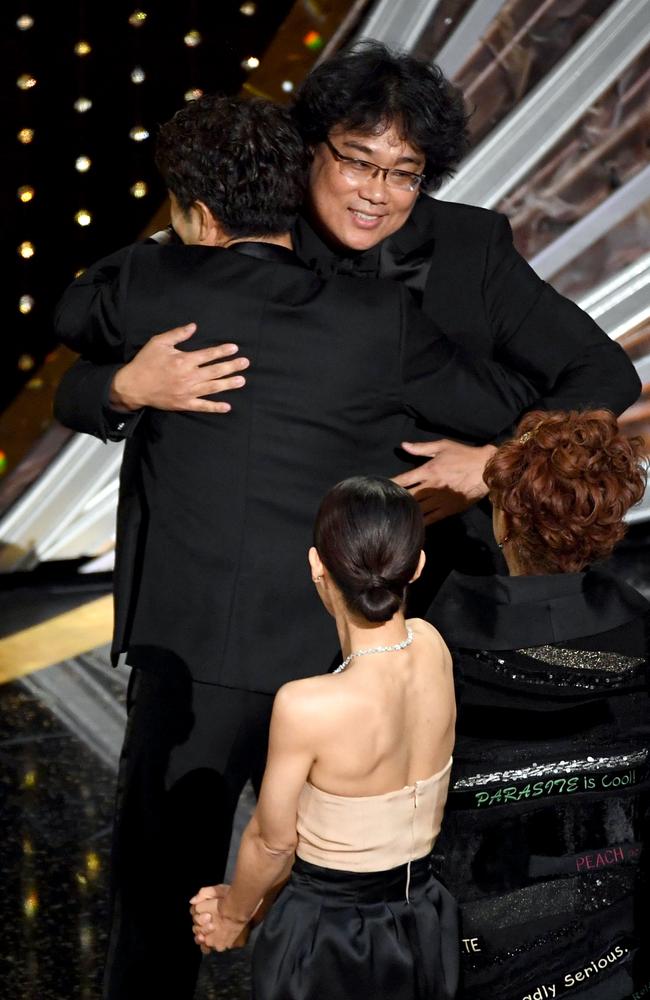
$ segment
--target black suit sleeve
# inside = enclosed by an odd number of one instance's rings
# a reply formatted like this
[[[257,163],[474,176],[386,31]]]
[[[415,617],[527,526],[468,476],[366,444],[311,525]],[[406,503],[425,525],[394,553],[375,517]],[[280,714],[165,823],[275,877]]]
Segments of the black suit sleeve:
[[[78,432],[90,434],[104,441],[121,441],[132,434],[144,411],[122,412],[110,407],[109,396],[112,380],[121,365],[117,364],[99,365],[80,357],[63,376],[57,388],[54,400],[54,416],[61,424]]]
[[[54,323],[57,336],[66,345],[81,355],[98,364],[114,363],[118,364],[124,360],[124,333],[121,318],[121,292],[133,247],[127,247],[101,260],[89,268],[66,289],[55,311]]]
[[[489,242],[484,283],[484,298],[488,321],[494,337],[494,357],[510,368],[545,386],[542,397],[535,405],[543,409],[567,410],[605,407],[619,414],[638,398],[641,386],[633,366],[623,349],[608,337],[586,313],[539,278],[513,246],[511,228],[505,216],[496,214]]]
[[[143,411],[124,413],[111,409],[109,402],[110,386],[115,373],[124,362],[124,341],[120,310],[121,291],[132,248],[127,247],[99,261],[68,287],[55,311],[55,329],[60,340],[82,356],[65,374],[57,390],[54,402],[54,415],[60,422],[76,431],[91,434],[103,440],[122,440],[133,432]]]
[[[415,307],[406,289],[400,288],[402,325],[401,351],[402,401],[407,412],[442,433],[482,443],[490,440],[512,424],[539,396],[540,388],[523,375],[509,370],[498,362],[487,359],[473,359],[441,334],[433,322]]]

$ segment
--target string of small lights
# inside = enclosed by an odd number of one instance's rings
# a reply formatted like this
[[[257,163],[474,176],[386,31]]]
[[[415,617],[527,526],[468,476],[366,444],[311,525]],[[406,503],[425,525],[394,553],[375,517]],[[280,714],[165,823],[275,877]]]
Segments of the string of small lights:
[[[183,43],[186,49],[189,87],[184,92],[183,98],[187,102],[196,100],[202,96],[204,92],[200,85],[199,54],[199,47],[203,45],[204,38],[200,28],[201,22],[199,8],[196,0],[192,0],[189,6],[189,26],[183,37]]]
[[[77,194],[76,209],[73,216],[76,224],[83,232],[93,221],[93,214],[87,206],[89,202],[89,187],[87,175],[92,165],[91,157],[85,152],[89,145],[89,133],[94,126],[93,117],[93,100],[88,96],[90,92],[90,62],[94,48],[89,40],[86,9],[86,4],[81,2],[79,8],[79,18],[77,28],[77,39],[73,46],[73,52],[75,57],[75,73],[77,88],[77,95],[73,104],[77,119],[76,123],[76,131],[78,138],[78,152],[75,158],[75,168],[81,176],[77,185]],[[77,268],[75,275],[82,273],[83,268]]]
[[[129,75],[131,87],[129,96],[134,122],[128,136],[135,145],[133,151],[133,167],[129,184],[129,194],[138,200],[146,198],[149,192],[149,186],[143,177],[145,152],[143,145],[149,137],[149,131],[145,124],[144,103],[144,89],[147,82],[147,74],[143,67],[150,24],[150,19],[147,11],[137,7],[128,17],[129,32],[131,45],[132,67]]]
[[[35,55],[31,42],[35,21],[33,15],[25,13],[17,18],[16,26],[23,65],[29,65],[32,71],[20,73],[16,80],[19,96],[19,112],[22,125],[17,134],[19,146],[19,176],[21,181],[16,192],[20,208],[20,225],[22,238],[17,248],[20,261],[20,272],[18,303],[18,312],[21,318],[21,343],[29,343],[28,327],[33,321],[33,311],[36,305],[32,262],[37,249],[30,232],[33,225],[33,203],[37,192],[32,181],[33,171],[35,129],[32,124],[36,119],[37,78],[33,74]],[[29,373],[35,366],[35,360],[32,354],[22,350],[17,359],[18,372]],[[5,471],[7,460],[5,452],[0,449],[0,473]]]

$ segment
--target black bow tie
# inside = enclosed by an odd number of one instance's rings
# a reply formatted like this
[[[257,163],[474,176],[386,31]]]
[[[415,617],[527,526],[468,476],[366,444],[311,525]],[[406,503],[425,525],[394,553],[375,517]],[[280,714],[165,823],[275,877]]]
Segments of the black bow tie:
[[[332,255],[311,258],[308,262],[308,267],[325,280],[338,275],[343,275],[355,277],[366,277],[375,278],[379,276],[378,254],[360,255],[353,257],[343,257]]]
[[[431,257],[436,240],[432,239],[407,252],[400,250],[388,239],[377,248],[354,256],[339,256],[332,254],[313,256],[307,262],[308,267],[320,277],[326,280],[339,275],[368,278],[388,278],[395,281],[399,281],[409,289],[416,303],[421,306],[423,294],[431,265]]]

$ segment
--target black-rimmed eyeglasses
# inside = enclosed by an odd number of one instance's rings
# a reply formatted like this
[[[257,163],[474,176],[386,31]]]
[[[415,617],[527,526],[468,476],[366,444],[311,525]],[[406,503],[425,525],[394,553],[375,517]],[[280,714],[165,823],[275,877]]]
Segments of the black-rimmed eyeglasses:
[[[396,168],[386,168],[366,160],[350,157],[340,153],[327,137],[325,143],[335,159],[338,163],[340,172],[347,178],[361,181],[374,179],[379,173],[383,174],[384,180],[387,185],[395,189],[411,191],[417,190],[426,178],[424,174],[417,173]]]

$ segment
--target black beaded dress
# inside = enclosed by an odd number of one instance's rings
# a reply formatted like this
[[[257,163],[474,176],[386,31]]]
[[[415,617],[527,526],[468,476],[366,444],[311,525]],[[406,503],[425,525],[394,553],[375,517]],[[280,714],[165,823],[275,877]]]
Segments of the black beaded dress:
[[[617,1000],[650,995],[649,894],[644,840],[648,840],[650,717],[648,678],[649,603],[634,589],[595,569],[584,573],[511,577],[471,577],[453,573],[440,592],[429,615],[454,652],[459,712],[450,792],[435,855],[442,879],[460,904],[462,933],[460,1000],[551,1000],[565,996],[585,1000]]]

